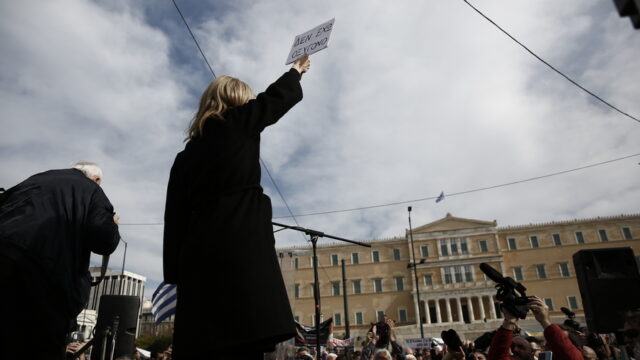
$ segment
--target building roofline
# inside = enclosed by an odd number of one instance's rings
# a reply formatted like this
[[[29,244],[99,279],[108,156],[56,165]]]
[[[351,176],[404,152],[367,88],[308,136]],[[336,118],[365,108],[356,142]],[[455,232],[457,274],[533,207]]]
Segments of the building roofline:
[[[595,222],[614,220],[627,220],[640,217],[640,212],[635,214],[624,214],[609,216],[601,216],[589,218],[556,221],[526,224],[522,225],[513,225],[509,226],[497,227],[496,231],[513,230],[518,230],[536,227],[545,227],[563,225],[577,224]]]

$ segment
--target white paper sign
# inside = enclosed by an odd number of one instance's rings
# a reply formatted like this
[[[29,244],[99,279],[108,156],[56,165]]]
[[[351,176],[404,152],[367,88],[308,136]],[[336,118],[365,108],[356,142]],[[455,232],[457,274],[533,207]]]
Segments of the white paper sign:
[[[313,54],[327,47],[335,19],[334,18],[306,32],[295,37],[294,41],[285,65],[292,63],[297,59],[305,54]]]

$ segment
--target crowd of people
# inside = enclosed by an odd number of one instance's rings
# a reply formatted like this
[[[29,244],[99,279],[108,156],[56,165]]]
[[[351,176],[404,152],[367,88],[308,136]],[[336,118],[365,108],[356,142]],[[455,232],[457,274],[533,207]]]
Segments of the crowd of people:
[[[640,360],[640,309],[628,311],[620,322],[620,331],[608,334],[600,334],[591,332],[573,319],[566,319],[563,323],[555,324],[551,322],[547,305],[539,297],[531,297],[527,306],[543,331],[541,336],[533,336],[520,328],[518,323],[519,319],[503,308],[503,322],[500,327],[475,339],[461,339],[458,345],[434,342],[427,348],[412,348],[403,345],[396,335],[395,321],[385,317],[379,322],[371,326],[359,350],[340,354],[334,353],[330,346],[324,349],[318,358],[313,348],[301,347],[267,355],[264,359],[309,360],[533,360]]]

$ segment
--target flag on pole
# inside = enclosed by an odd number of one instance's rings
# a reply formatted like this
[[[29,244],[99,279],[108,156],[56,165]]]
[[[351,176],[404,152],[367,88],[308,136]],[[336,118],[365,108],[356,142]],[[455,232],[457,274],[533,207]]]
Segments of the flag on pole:
[[[154,292],[152,298],[152,313],[155,319],[156,323],[160,323],[170,316],[176,313],[177,291],[176,285],[162,282]]]
[[[443,190],[440,195],[437,197],[436,202],[437,203],[443,200],[444,200],[445,196]]]

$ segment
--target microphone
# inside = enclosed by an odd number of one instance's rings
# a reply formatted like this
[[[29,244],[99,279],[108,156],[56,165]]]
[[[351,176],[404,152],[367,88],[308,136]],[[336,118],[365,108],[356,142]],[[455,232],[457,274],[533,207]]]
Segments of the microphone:
[[[482,271],[492,280],[497,283],[501,284],[505,282],[505,279],[502,274],[486,263],[481,263],[479,266]]]

